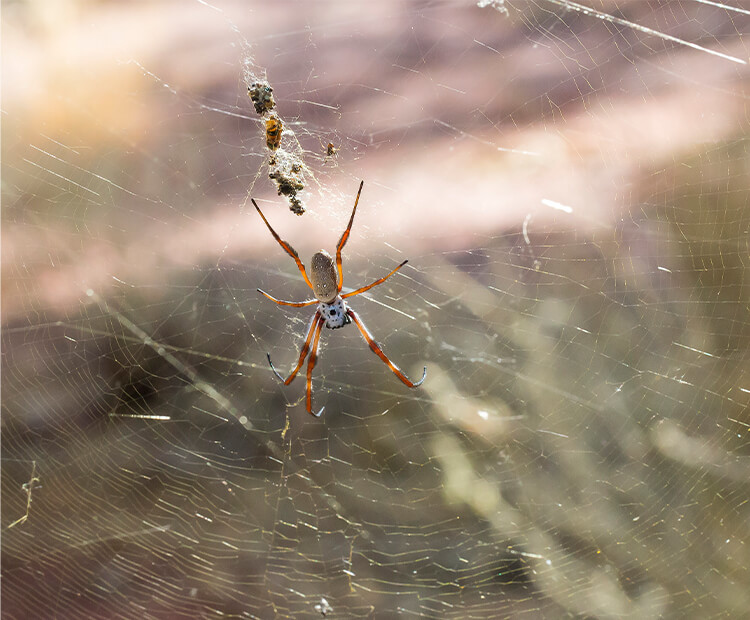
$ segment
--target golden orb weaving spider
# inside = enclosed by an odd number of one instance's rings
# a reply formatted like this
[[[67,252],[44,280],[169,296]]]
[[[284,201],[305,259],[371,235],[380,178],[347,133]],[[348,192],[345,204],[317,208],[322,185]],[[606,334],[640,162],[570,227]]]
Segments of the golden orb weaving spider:
[[[323,413],[324,407],[317,413],[312,412],[312,373],[317,361],[319,343],[323,325],[331,329],[340,328],[354,321],[363,337],[371,349],[391,370],[404,384],[411,388],[420,386],[426,377],[426,366],[420,380],[416,383],[409,380],[399,368],[387,357],[360,318],[348,305],[344,299],[363,293],[384,282],[404,266],[409,261],[405,260],[387,275],[366,286],[342,295],[343,277],[341,252],[349,237],[364,181],[361,181],[349,222],[336,247],[336,270],[331,255],[324,250],[315,253],[311,260],[311,269],[309,278],[296,250],[287,242],[281,239],[271,226],[255,201],[250,199],[276,241],[294,260],[306,283],[312,289],[315,299],[299,302],[283,301],[275,298],[261,289],[257,289],[260,293],[277,304],[295,307],[302,307],[318,304],[309,326],[304,344],[301,350],[297,364],[289,376],[285,379],[275,370],[269,354],[266,354],[273,373],[287,386],[291,383],[304,363],[306,356],[310,353],[307,369],[306,398],[306,410],[317,418]]]

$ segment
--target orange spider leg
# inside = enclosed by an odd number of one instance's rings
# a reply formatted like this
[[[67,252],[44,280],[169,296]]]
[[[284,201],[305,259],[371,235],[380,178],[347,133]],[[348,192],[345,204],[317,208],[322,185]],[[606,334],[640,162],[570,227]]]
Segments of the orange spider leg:
[[[310,348],[310,344],[313,338],[313,334],[316,333],[319,335],[324,321],[319,312],[316,311],[310,324],[304,345],[302,347],[297,365],[287,379],[284,379],[276,370],[271,361],[270,354],[267,353],[268,360],[271,368],[274,373],[285,385],[289,385],[293,380],[302,366]]]
[[[276,241],[280,244],[283,249],[292,257],[308,286],[312,289],[312,285],[306,273],[305,268],[295,249],[287,242],[281,239],[271,226],[265,217],[255,201],[251,199],[252,204],[253,204]]]
[[[367,328],[355,312],[350,307],[347,311],[347,313],[357,326],[366,342],[367,342],[371,349],[391,370],[404,384],[411,388],[415,388],[422,384],[426,376],[426,367],[424,367],[423,377],[416,383],[409,380],[403,373],[385,354],[379,344],[375,341]]]
[[[319,342],[323,325],[325,321],[321,318],[315,331],[315,335],[313,340],[312,349],[308,361],[307,372],[306,395],[306,408],[309,413],[315,417],[319,417],[323,413],[324,407],[317,413],[313,413],[312,408],[312,373],[317,361]]]
[[[319,303],[317,299],[308,300],[301,302],[297,302],[285,301],[277,299],[272,296],[259,288],[256,290],[272,301],[280,305],[283,305],[295,307],[304,307]]]
[[[409,260],[405,260],[400,264],[393,270],[387,275],[366,286],[351,292],[341,295],[342,298],[347,298],[364,292],[384,282],[394,274],[406,264]]]
[[[336,248],[336,261],[338,273],[338,293],[340,294],[343,284],[343,276],[341,252],[349,237],[361,192],[363,187],[364,181],[361,181],[351,216],[347,227],[339,241]]]

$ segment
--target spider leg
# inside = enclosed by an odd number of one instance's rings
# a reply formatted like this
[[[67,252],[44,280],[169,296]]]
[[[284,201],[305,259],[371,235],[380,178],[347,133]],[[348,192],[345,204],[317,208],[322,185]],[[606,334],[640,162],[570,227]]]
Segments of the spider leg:
[[[288,385],[292,382],[303,364],[306,357],[310,349],[310,345],[317,327],[317,333],[319,334],[324,321],[319,312],[316,311],[309,326],[305,342],[300,352],[298,363],[287,379],[284,379],[276,370],[271,361],[270,354],[267,353],[269,363],[272,370],[279,380]]]
[[[305,268],[295,249],[287,242],[281,239],[271,226],[255,201],[251,199],[252,204],[253,204],[258,212],[271,233],[275,239],[288,254],[292,257],[308,286],[312,289],[312,285],[306,273]]]
[[[341,292],[343,284],[343,276],[341,252],[349,237],[361,192],[363,187],[364,181],[361,181],[351,216],[349,222],[336,247],[336,261],[338,273],[338,293]]]
[[[312,373],[317,361],[319,342],[322,328],[325,320],[321,318],[315,331],[315,335],[313,340],[312,349],[308,360],[307,373],[306,396],[306,408],[309,413],[315,417],[319,417],[323,413],[324,407],[317,413],[313,413],[312,408]]]
[[[406,264],[409,260],[405,260],[400,264],[393,270],[387,275],[366,286],[351,292],[341,295],[342,298],[347,298],[364,292],[384,282],[394,274]]]
[[[319,302],[317,299],[308,300],[301,302],[297,302],[285,301],[277,299],[272,296],[261,289],[256,290],[272,301],[280,305],[283,305],[295,307],[304,307],[312,305]]]
[[[424,367],[423,377],[416,383],[409,380],[397,366],[387,357],[378,343],[373,338],[371,334],[357,314],[350,308],[346,310],[348,315],[353,320],[359,329],[363,337],[370,347],[370,348],[391,370],[404,384],[411,388],[415,388],[422,384],[426,376],[426,367]]]

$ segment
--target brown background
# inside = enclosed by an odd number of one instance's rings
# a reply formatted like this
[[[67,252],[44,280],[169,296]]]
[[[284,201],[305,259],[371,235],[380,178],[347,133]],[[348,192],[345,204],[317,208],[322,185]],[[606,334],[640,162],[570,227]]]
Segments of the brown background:
[[[748,503],[748,262],[747,65],[548,2],[506,4],[508,13],[459,2],[204,3],[10,2],[3,8],[2,233],[2,577],[4,617],[319,617],[325,597],[332,617],[457,617],[690,617],[741,616],[750,610]],[[393,359],[414,377],[428,365],[426,384],[411,393],[372,355],[353,328],[326,332],[314,382],[314,403],[327,409],[319,422],[303,412],[303,380],[281,387],[265,364],[267,350],[281,369],[293,364],[310,313],[278,308],[254,292],[259,286],[286,300],[307,296],[298,273],[246,202],[252,192],[278,231],[306,258],[322,246],[331,251],[346,222],[360,178],[366,184],[345,257],[346,286],[362,286],[409,257],[402,274],[352,302]],[[588,7],[746,62],[748,14],[690,2],[597,2]],[[285,142],[308,166],[305,216],[293,217],[268,181],[262,128],[246,94],[246,79],[266,71],[286,126]],[[329,140],[340,149],[332,159],[323,156]]]

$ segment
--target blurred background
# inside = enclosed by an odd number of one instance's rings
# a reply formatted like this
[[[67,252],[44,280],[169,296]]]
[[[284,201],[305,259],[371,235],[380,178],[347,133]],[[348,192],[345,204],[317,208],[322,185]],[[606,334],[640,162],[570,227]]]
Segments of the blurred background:
[[[237,618],[740,617],[750,615],[750,391],[748,81],[750,6],[735,2],[607,0],[322,2],[28,0],[2,3],[2,617]],[[306,263],[320,247],[332,252],[349,218],[360,179],[366,181],[344,257],[345,291],[368,284],[408,258],[410,264],[382,285],[349,300],[394,362],[416,380],[427,365],[425,384],[410,391],[373,355],[354,327],[325,332],[313,380],[313,408],[326,407],[320,420],[304,412],[304,376],[285,388],[270,372],[267,352],[283,374],[296,362],[313,309],[279,307],[255,292],[259,287],[284,300],[310,297],[301,276],[250,205],[251,195]],[[247,87],[267,79],[284,129],[279,150],[271,152]],[[302,185],[303,216],[294,215],[268,174],[280,169]]]

